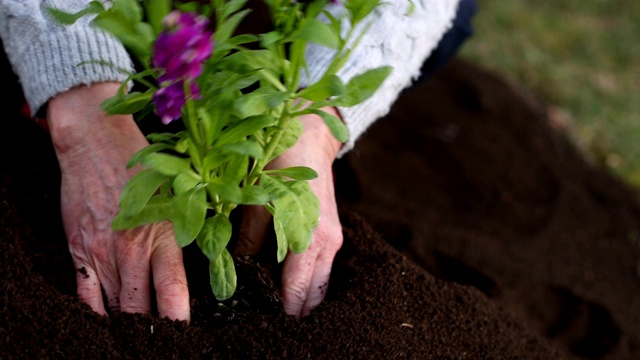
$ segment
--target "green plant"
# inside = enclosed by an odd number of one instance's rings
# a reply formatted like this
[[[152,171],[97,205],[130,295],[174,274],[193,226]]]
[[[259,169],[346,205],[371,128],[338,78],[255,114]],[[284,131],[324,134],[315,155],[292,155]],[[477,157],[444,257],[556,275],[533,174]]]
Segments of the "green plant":
[[[232,234],[230,213],[240,205],[263,205],[272,214],[277,241],[277,260],[282,261],[289,250],[297,254],[306,250],[319,217],[319,204],[307,181],[317,176],[314,170],[305,167],[265,170],[267,164],[295,144],[303,129],[298,118],[306,114],[318,114],[338,140],[345,141],[349,133],[340,119],[321,110],[325,107],[349,107],[360,103],[373,94],[392,70],[388,67],[373,69],[355,77],[345,84],[336,74],[366,29],[359,31],[357,26],[381,3],[377,0],[348,0],[332,6],[345,6],[346,19],[337,18],[326,10],[327,0],[304,2],[288,0],[265,0],[274,27],[269,32],[258,34],[236,34],[238,26],[251,10],[246,7],[246,0],[212,0],[209,4],[172,2],[167,0],[113,0],[107,8],[100,1],[93,1],[82,11],[72,14],[51,9],[52,15],[62,23],[72,24],[81,16],[95,16],[94,23],[119,38],[143,67],[142,71],[128,75],[119,94],[103,103],[103,109],[112,114],[135,114],[139,120],[156,112],[164,124],[180,120],[185,128],[177,132],[153,133],[147,136],[151,144],[130,158],[128,166],[142,165],[143,169],[132,178],[122,191],[120,211],[111,225],[116,229],[124,229],[165,220],[172,222],[176,240],[182,248],[195,241],[210,262],[211,287],[217,299],[223,300],[232,296],[236,287],[235,267],[227,246]],[[299,82],[306,70],[304,51],[309,42],[335,49],[335,56],[320,80],[302,89]],[[143,85],[147,90],[127,93],[127,85],[131,80]]]

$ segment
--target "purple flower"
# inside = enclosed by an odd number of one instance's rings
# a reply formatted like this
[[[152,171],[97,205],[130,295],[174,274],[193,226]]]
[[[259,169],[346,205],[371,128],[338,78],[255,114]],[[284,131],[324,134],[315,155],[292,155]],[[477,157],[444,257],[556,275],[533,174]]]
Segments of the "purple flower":
[[[164,24],[167,29],[158,36],[154,45],[153,65],[158,68],[164,69],[164,74],[160,76],[159,81],[173,81],[186,78],[194,79],[201,74],[204,62],[209,58],[213,49],[212,38],[212,32],[207,30],[209,20],[196,14],[173,11],[164,19]]]
[[[183,82],[175,82],[175,83],[162,87],[155,92],[153,98],[154,105],[156,109],[156,113],[161,116],[162,123],[166,125],[180,117],[182,107],[186,104],[186,99],[183,87],[184,87]]]
[[[157,114],[161,116],[161,121],[166,124],[181,117],[181,110],[187,99],[184,89],[184,82],[190,83],[191,96],[196,99],[200,98],[200,90],[194,80],[202,73],[203,64],[211,55],[213,48],[212,39],[212,32],[207,30],[209,20],[196,14],[173,11],[164,20],[164,25],[167,29],[158,36],[154,45],[154,52],[152,60],[153,66],[165,71],[158,79],[162,86],[154,95],[153,100]]]

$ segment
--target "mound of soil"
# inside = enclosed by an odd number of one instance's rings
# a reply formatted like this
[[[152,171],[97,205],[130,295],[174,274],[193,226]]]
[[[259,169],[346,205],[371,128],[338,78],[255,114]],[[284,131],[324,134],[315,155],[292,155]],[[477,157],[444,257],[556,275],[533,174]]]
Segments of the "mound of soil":
[[[404,93],[388,116],[372,125],[353,151],[335,163],[336,184],[346,242],[336,259],[326,300],[306,318],[298,320],[284,314],[277,286],[278,267],[252,258],[237,258],[239,288],[233,299],[220,303],[211,297],[203,258],[194,247],[184,249],[192,301],[192,325],[142,314],[98,316],[75,297],[75,274],[61,224],[59,206],[59,171],[49,136],[36,125],[19,117],[20,89],[5,61],[2,67],[6,97],[1,100],[5,113],[4,138],[0,145],[0,262],[0,358],[235,358],[474,359],[557,359],[561,358],[628,359],[640,357],[640,279],[637,272],[640,255],[640,208],[637,193],[603,171],[588,164],[551,125],[544,106],[495,75],[457,58],[431,79]]]

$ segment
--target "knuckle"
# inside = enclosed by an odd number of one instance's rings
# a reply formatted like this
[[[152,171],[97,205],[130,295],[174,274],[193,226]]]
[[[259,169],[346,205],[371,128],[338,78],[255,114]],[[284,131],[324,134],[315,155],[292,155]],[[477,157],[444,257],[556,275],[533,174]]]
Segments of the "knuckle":
[[[334,251],[338,251],[342,246],[344,241],[344,237],[341,224],[326,224],[320,223],[315,232],[315,238],[314,242],[318,243],[317,245],[327,250]]]
[[[182,299],[188,292],[188,288],[186,280],[181,278],[175,277],[169,277],[171,278],[162,279],[155,284],[156,290],[156,295],[158,300],[169,301]]]
[[[148,313],[149,311],[149,307],[142,304],[128,304],[126,305],[121,306],[121,311],[127,313]]]
[[[119,263],[137,263],[141,261],[146,261],[150,256],[150,251],[149,247],[144,244],[133,242],[126,241],[126,238],[124,241],[120,241],[117,243],[116,252]]]
[[[108,242],[103,238],[95,238],[90,241],[86,241],[83,247],[76,248],[77,251],[84,251],[89,256],[98,260],[103,261],[107,259],[109,253],[108,246]]]
[[[301,283],[295,283],[284,287],[283,292],[285,304],[289,304],[289,308],[300,308],[305,301],[307,297],[307,290],[305,286]]]
[[[78,283],[77,286],[76,292],[78,296],[78,298],[84,302],[92,302],[97,296],[91,285],[87,283]]]

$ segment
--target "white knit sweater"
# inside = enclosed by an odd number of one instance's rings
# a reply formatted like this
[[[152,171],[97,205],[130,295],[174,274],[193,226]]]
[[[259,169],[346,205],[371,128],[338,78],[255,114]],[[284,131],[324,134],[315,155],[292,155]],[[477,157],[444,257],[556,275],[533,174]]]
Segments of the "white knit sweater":
[[[89,17],[84,17],[72,26],[60,25],[48,16],[47,8],[52,7],[71,12],[75,12],[85,7],[90,0],[0,0],[0,32],[5,50],[14,70],[20,81],[27,102],[34,113],[52,97],[75,86],[105,81],[124,81],[127,76],[110,66],[95,64],[77,65],[86,61],[104,60],[130,72],[134,71],[132,61],[123,46],[110,34],[90,26]]]
[[[132,62],[123,46],[109,34],[90,26],[89,18],[83,18],[71,27],[59,25],[47,15],[46,8],[51,7],[73,12],[85,7],[89,0],[0,0],[0,34],[6,52],[15,72],[19,77],[26,99],[34,113],[52,97],[77,85],[106,81],[125,81],[126,75],[109,66],[94,64],[76,66],[81,62],[99,59],[133,72]],[[419,76],[422,63],[435,48],[441,38],[451,25],[455,16],[459,0],[412,0],[414,10],[408,14],[410,4],[409,0],[386,0],[364,23],[372,25],[339,74],[344,81],[371,68],[387,65],[394,67],[392,73],[372,98],[357,106],[338,109],[350,132],[348,141],[343,147],[340,156],[350,150],[359,136],[376,120],[387,114],[400,92],[411,84],[412,80]],[[307,60],[312,80],[316,80],[331,61],[333,51],[325,47],[310,45],[307,52]],[[342,9],[338,6],[331,6],[330,11],[339,16]]]

